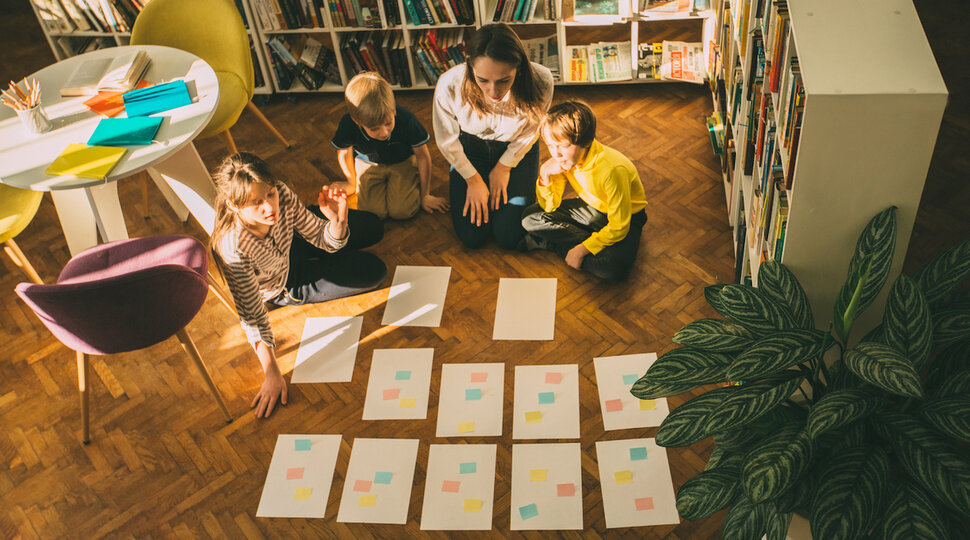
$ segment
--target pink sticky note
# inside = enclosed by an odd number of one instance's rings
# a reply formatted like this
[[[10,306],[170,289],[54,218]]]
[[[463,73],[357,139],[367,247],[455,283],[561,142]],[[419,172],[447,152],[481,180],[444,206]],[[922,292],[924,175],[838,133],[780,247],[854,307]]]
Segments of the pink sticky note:
[[[460,485],[460,481],[444,480],[442,487],[442,491],[445,492],[457,493],[459,489]]]
[[[393,389],[385,389],[383,392],[383,400],[391,400],[399,398],[400,389],[395,388]]]
[[[304,472],[304,468],[300,467],[301,468],[288,468],[286,472],[286,479],[289,480],[298,479],[302,479]]]
[[[635,504],[636,510],[649,510],[654,508],[654,506],[652,497],[646,497],[644,498],[638,498],[634,500]]]
[[[483,383],[487,381],[488,372],[473,372],[471,375],[471,382],[478,382]]]
[[[562,379],[562,374],[558,372],[547,372],[545,375],[545,383],[550,384],[557,384],[561,383]]]
[[[575,484],[571,483],[566,483],[562,484],[557,484],[557,496],[562,497],[567,497],[575,495]]]
[[[607,400],[605,403],[605,411],[610,412],[621,411],[623,407],[622,404],[622,400],[618,399],[611,400]]]
[[[358,492],[369,492],[371,488],[372,482],[363,480],[355,480],[353,491]]]

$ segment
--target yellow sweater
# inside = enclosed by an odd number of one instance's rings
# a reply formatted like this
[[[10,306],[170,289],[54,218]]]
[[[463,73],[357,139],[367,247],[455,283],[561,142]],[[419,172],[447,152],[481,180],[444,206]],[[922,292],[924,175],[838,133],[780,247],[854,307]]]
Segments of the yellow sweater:
[[[617,243],[627,235],[632,214],[638,212],[646,206],[644,187],[632,162],[619,152],[594,140],[584,160],[563,173],[550,176],[549,185],[537,184],[537,200],[545,212],[552,212],[560,205],[567,180],[583,201],[607,215],[609,223],[584,241],[583,245],[594,255],[600,252],[604,247]]]

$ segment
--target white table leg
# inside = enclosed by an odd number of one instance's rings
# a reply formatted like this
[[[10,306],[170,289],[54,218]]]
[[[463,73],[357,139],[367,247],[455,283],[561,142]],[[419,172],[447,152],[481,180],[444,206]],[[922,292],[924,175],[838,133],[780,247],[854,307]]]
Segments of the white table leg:
[[[217,190],[205,166],[194,145],[190,143],[172,154],[164,161],[148,169],[154,180],[160,184],[164,181],[192,214],[207,233],[211,235],[215,221],[215,214],[214,207]],[[173,203],[173,209],[179,214],[179,209]]]
[[[66,241],[72,256],[98,244],[98,232],[105,241],[123,240],[129,238],[121,208],[116,181],[88,188],[58,191],[51,192]]]

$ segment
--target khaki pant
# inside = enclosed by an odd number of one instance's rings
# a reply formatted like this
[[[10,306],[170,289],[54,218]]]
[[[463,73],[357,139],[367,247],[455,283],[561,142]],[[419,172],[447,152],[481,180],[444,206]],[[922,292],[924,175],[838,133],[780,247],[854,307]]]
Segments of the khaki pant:
[[[359,159],[355,159],[358,197],[357,203],[358,209],[372,212],[382,219],[389,218],[399,220],[411,218],[418,212],[421,203],[419,174],[414,155],[408,159],[394,165],[370,164]]]

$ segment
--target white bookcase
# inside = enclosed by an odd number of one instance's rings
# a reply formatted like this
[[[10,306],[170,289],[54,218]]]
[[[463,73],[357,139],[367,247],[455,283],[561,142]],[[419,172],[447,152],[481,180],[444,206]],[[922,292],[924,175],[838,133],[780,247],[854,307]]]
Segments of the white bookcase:
[[[845,278],[858,234],[874,215],[890,206],[897,206],[898,234],[890,282],[900,273],[947,99],[947,91],[911,0],[787,0],[791,31],[787,51],[797,57],[804,86],[804,106],[795,162],[787,195],[789,210],[780,260],[797,275],[811,301],[817,325],[823,329],[832,318],[833,303]],[[736,58],[747,86],[754,36],[763,29],[754,16],[759,0],[724,0],[718,7],[718,78],[729,80]],[[723,173],[731,225],[738,227],[737,215],[752,216],[751,200],[761,172],[756,159],[752,175],[744,175],[744,141],[750,128],[741,113],[729,123],[738,153]],[[750,269],[751,282],[756,286],[763,244],[745,244],[739,264]],[[858,324],[871,327],[879,320],[888,286]],[[715,109],[728,110],[731,90],[728,85],[723,96],[715,90]],[[744,26],[728,32],[725,20],[745,20]],[[739,111],[747,111],[748,102],[742,90]],[[789,149],[782,150],[782,163],[786,163]],[[742,47],[741,31],[749,35]],[[781,124],[777,105],[773,111]],[[738,207],[741,198],[746,208]]]

